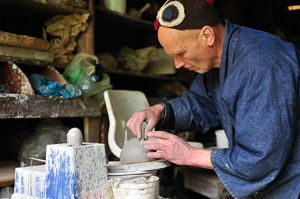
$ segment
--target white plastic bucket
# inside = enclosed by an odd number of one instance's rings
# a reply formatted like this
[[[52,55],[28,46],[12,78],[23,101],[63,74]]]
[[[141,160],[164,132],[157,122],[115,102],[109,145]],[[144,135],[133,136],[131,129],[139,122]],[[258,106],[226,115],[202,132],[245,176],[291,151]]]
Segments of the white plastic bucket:
[[[159,178],[156,176],[153,176],[149,177],[145,177],[132,179],[124,181],[119,183],[117,187],[113,186],[114,199],[155,199],[156,197],[156,189],[158,184]]]
[[[216,139],[216,143],[217,147],[221,149],[224,148],[228,148],[228,140],[224,130],[217,130],[215,131]]]

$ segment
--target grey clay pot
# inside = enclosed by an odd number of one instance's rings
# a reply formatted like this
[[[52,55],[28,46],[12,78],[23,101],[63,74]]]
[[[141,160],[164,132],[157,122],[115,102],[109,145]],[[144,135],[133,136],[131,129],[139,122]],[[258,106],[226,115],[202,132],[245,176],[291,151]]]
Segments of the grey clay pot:
[[[150,151],[148,151],[144,149],[144,133],[142,133],[142,139],[140,140],[136,139],[138,138],[133,138],[128,141],[127,140],[127,129],[125,132],[125,138],[124,145],[121,152],[120,157],[120,162],[124,164],[135,163],[139,163],[152,161],[154,159],[149,158],[146,153]]]

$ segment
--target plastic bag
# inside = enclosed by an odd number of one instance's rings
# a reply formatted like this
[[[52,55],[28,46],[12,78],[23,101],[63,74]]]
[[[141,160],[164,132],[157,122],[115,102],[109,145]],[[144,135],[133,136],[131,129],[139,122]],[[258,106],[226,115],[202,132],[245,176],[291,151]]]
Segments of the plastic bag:
[[[59,84],[61,83],[51,81],[50,79],[42,75],[36,74],[32,74],[29,79],[34,90],[36,94],[45,95],[49,95],[62,96],[66,98],[71,98],[76,97],[82,95],[81,90],[75,85],[68,85],[70,84],[64,85]]]
[[[98,64],[98,59],[95,55],[91,55],[86,53],[78,53],[66,68],[63,73],[63,75],[67,82],[71,84],[76,84],[78,80],[82,77],[86,76],[90,76],[95,73],[95,65],[90,61],[93,60],[97,63],[94,64]]]
[[[130,49],[132,48],[125,47],[121,50],[117,59],[120,64],[120,69],[128,70],[132,71],[141,72],[147,65],[149,61],[149,57],[152,55],[157,55],[156,48],[157,47],[151,46],[146,48],[136,50]]]
[[[18,159],[21,165],[28,166],[29,166],[31,161],[29,158],[34,157],[32,158],[45,159],[46,151],[46,146],[49,144],[66,143],[67,141],[67,133],[70,129],[70,127],[67,127],[63,125],[62,121],[54,119],[46,119],[44,120],[43,120],[37,125],[35,129],[35,133],[25,138],[20,149],[19,156],[18,154]],[[38,162],[34,161],[33,160],[33,165],[35,165],[39,164]]]

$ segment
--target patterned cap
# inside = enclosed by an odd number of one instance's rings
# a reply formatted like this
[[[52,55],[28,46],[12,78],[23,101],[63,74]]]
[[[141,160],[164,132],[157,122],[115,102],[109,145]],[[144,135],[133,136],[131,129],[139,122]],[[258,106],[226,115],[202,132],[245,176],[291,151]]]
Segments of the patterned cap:
[[[214,26],[222,21],[221,20],[217,12],[216,8],[212,4],[214,0],[167,0],[163,5],[158,12],[157,16],[157,20],[155,22],[155,30],[158,30],[158,26],[163,26],[181,30],[190,29],[200,29],[207,25],[208,26]]]

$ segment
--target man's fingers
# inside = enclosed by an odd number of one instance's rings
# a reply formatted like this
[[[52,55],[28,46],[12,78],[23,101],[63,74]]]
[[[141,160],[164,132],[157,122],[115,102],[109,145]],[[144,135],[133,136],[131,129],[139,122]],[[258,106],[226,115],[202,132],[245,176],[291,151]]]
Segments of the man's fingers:
[[[148,123],[146,128],[145,129],[145,139],[149,138],[148,137],[148,132],[150,132],[155,126],[156,124],[157,123],[152,120],[151,119]]]
[[[166,159],[167,157],[167,153],[160,151],[158,152],[148,152],[147,155],[150,159],[151,158]]]
[[[157,139],[151,139],[144,142],[144,148],[147,150],[157,150],[166,151],[168,148],[167,142],[163,140]]]
[[[152,131],[148,133],[147,136],[150,137],[158,138],[163,139],[169,139],[175,136],[175,135],[165,132],[161,131]]]
[[[141,125],[143,121],[143,119],[140,119],[134,115],[130,120],[128,120],[126,124],[127,128],[129,128],[132,132],[133,134],[137,136],[138,139],[141,139]]]

